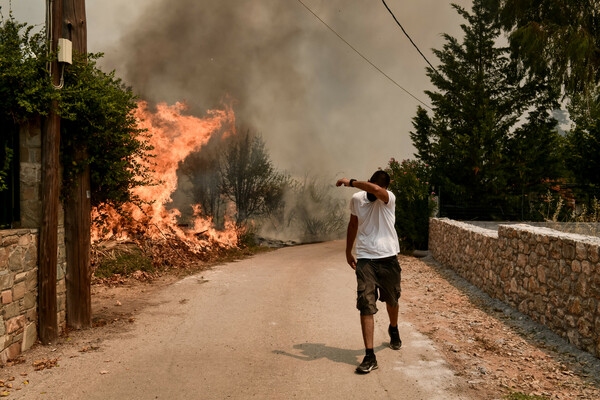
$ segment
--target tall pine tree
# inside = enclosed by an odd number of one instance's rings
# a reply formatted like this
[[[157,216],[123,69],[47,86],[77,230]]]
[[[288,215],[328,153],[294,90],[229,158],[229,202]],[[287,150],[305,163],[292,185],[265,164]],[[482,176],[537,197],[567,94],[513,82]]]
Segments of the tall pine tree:
[[[417,157],[433,166],[433,182],[441,191],[442,211],[446,210],[450,217],[504,218],[511,216],[507,208],[510,202],[511,187],[516,184],[523,185],[523,181],[540,181],[542,176],[535,176],[531,173],[517,181],[515,177],[522,173],[514,166],[514,147],[523,140],[538,136],[541,128],[555,125],[548,112],[554,103],[555,96],[543,78],[529,79],[521,65],[511,60],[508,48],[497,45],[501,30],[497,17],[499,10],[499,2],[494,0],[475,0],[470,13],[458,5],[452,5],[466,21],[461,27],[465,35],[461,42],[448,34],[444,35],[446,42],[441,50],[433,50],[441,63],[437,72],[428,67],[427,73],[438,91],[426,91],[433,104],[433,117],[429,117],[424,109],[419,109],[413,123],[415,131],[410,133],[417,151]],[[542,162],[542,158],[530,154],[519,156],[528,164]],[[451,211],[450,205],[469,207],[469,216]],[[536,114],[527,119],[527,110]],[[515,129],[521,123],[520,130]]]

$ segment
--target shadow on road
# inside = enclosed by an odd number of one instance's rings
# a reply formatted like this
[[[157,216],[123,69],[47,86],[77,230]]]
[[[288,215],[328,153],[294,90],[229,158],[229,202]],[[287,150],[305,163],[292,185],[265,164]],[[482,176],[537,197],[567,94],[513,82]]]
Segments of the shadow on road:
[[[354,366],[357,364],[358,358],[364,356],[364,349],[356,350],[344,349],[328,346],[322,343],[304,343],[294,345],[293,348],[301,351],[301,355],[289,353],[285,351],[278,350],[274,350],[273,353],[286,356],[305,361],[311,361],[323,358],[325,358],[338,363],[345,363]],[[384,343],[373,349],[376,353],[381,350],[388,347],[387,343]]]

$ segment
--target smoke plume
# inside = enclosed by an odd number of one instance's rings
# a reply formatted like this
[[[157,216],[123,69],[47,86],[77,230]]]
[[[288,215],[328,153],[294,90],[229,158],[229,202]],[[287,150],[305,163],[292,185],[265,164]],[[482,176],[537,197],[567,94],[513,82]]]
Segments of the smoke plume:
[[[126,26],[122,23],[114,30],[123,32],[114,49],[102,48],[106,53],[105,65],[117,70],[142,98],[151,102],[186,100],[192,113],[200,114],[232,98],[238,121],[251,126],[263,136],[277,167],[299,176],[309,173],[322,176],[340,174],[366,178],[378,167],[384,167],[389,157],[408,158],[413,152],[408,133],[418,103],[376,71],[328,30],[298,2],[289,0],[218,0],[151,0]],[[430,88],[423,63],[379,1],[305,0],[309,6],[359,50],[407,89],[425,101],[423,90]],[[438,0],[425,0],[420,2],[390,2],[422,49],[435,62],[429,48],[442,46],[441,32],[457,33],[459,19],[449,5]],[[90,27],[106,28],[107,24],[94,26],[95,13],[106,14],[106,2],[98,3],[90,0],[89,13]],[[133,11],[135,7],[128,5],[121,12]],[[121,22],[125,18],[112,10]]]

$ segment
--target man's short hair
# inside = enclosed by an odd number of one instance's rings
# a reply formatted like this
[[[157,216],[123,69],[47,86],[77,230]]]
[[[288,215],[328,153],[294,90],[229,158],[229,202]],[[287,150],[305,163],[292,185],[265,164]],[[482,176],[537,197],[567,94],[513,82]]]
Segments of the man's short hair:
[[[369,181],[372,183],[376,184],[384,188],[386,188],[389,186],[391,179],[388,173],[382,170],[377,170],[372,176]]]

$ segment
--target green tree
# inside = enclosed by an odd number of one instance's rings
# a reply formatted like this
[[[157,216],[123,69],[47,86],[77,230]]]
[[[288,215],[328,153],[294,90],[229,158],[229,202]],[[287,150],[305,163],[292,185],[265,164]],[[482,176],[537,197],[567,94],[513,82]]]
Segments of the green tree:
[[[573,175],[574,181],[581,187],[578,194],[579,200],[589,202],[595,197],[600,198],[600,160],[597,155],[600,150],[600,85],[591,91],[591,97],[581,93],[572,94],[568,108],[570,116],[574,123],[574,127],[566,135],[567,142],[566,163]]]
[[[588,187],[591,192],[595,192],[594,185],[598,185],[598,162],[595,156],[600,140],[600,133],[597,127],[600,114],[600,3],[595,0],[564,1],[556,0],[502,0],[500,17],[503,27],[510,32],[509,39],[513,56],[521,60],[531,75],[550,75],[558,88],[562,88],[567,101],[567,108],[574,125],[573,130],[567,134],[568,150],[565,154],[566,164],[572,170],[572,177],[579,186],[593,185]],[[582,193],[583,197],[593,197],[594,193]]]
[[[15,21],[11,16],[0,24],[0,128],[0,147],[5,155],[0,162],[0,188],[5,186],[4,181],[8,157],[12,152],[7,146],[9,127],[23,123],[32,118],[47,115],[52,98],[60,100],[60,114],[63,119],[61,126],[61,160],[64,176],[63,191],[66,196],[72,186],[72,177],[82,166],[73,162],[73,155],[76,148],[85,143],[88,148],[92,182],[92,205],[109,204],[118,209],[123,203],[138,200],[131,195],[131,187],[149,183],[148,168],[152,166],[148,155],[151,149],[146,143],[144,133],[139,129],[133,113],[137,106],[135,95],[113,73],[105,73],[97,67],[96,61],[101,55],[90,55],[87,60],[75,54],[73,65],[65,67],[64,75],[65,85],[60,91],[52,87],[47,69],[48,62],[57,55],[49,53],[44,33],[34,33],[33,27]]]
[[[569,155],[567,160],[567,164],[573,173],[577,182],[584,185],[591,185],[597,188],[600,187],[600,160],[598,156],[600,153],[600,120],[585,127],[578,126],[567,134],[567,151]]]
[[[587,92],[600,82],[600,3],[595,0],[564,1],[560,0],[502,0],[500,17],[503,27],[510,32],[509,39],[513,53],[524,61],[534,74],[542,73],[544,75],[550,72],[558,84],[564,85],[568,93]]]
[[[96,61],[102,54],[88,54],[87,60],[80,55],[76,55],[74,63],[65,69],[65,85],[61,92],[61,116],[63,120],[61,127],[61,161],[64,168],[63,181],[64,195],[68,196],[74,177],[83,167],[74,160],[75,151],[84,144],[88,151],[88,161],[91,174],[92,206],[109,205],[118,210],[124,203],[141,201],[131,191],[132,187],[148,185],[152,182],[148,172],[151,165],[150,153],[152,149],[147,143],[144,131],[139,129],[133,112],[137,109],[136,96],[113,73],[105,73],[97,67]]]
[[[556,121],[545,111],[530,113],[526,122],[515,130],[507,141],[507,151],[506,158],[512,166],[513,172],[508,179],[504,205],[506,213],[521,219],[537,219],[538,215],[531,215],[530,202],[535,202],[539,196],[547,191],[546,180],[565,176],[564,158],[565,140],[560,136],[556,127]]]
[[[264,142],[260,136],[256,136],[247,129],[244,133],[230,138],[231,141],[224,153],[221,162],[222,193],[236,205],[236,223],[243,224],[252,217],[266,216],[275,211],[283,205],[284,190],[287,185],[289,178],[275,169],[265,148]]]
[[[393,158],[389,162],[386,170],[391,178],[389,190],[393,192],[396,197],[396,208],[395,212],[396,220],[395,226],[401,246],[402,252],[428,248],[429,219],[433,214],[435,206],[435,193],[431,189],[430,179],[431,175],[431,167],[422,161],[414,160],[404,160],[400,163]]]
[[[442,204],[463,204],[479,210],[480,217],[502,217],[506,200],[506,189],[514,178],[515,170],[507,156],[516,127],[528,109],[541,116],[546,115],[556,102],[556,94],[546,78],[528,79],[523,68],[509,58],[509,49],[497,44],[501,31],[497,20],[498,2],[491,0],[474,0],[471,13],[456,5],[452,5],[467,22],[461,26],[464,33],[463,43],[449,35],[444,35],[446,42],[442,50],[433,50],[441,62],[437,72],[429,67],[427,72],[437,91],[426,91],[433,104],[433,117],[429,117],[424,109],[419,109],[413,121],[414,131],[410,133],[417,150],[416,156],[423,161],[432,165],[432,181],[436,187],[441,187]],[[519,135],[535,135],[539,128],[538,123],[545,126],[552,119],[531,117]]]
[[[49,59],[44,35],[34,32],[32,26],[15,21],[11,13],[7,19],[1,18],[0,23],[0,166],[0,191],[7,189],[5,178],[10,167],[13,151],[8,144],[12,130],[8,127],[17,126],[34,116],[47,114],[51,99],[58,94],[52,88],[46,66]]]
[[[433,132],[434,126],[432,119],[428,115],[427,111],[418,105],[417,114],[413,119],[413,125],[414,131],[410,132],[410,137],[417,151],[414,155],[423,162],[429,164],[433,164],[435,153],[435,136]]]

